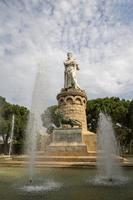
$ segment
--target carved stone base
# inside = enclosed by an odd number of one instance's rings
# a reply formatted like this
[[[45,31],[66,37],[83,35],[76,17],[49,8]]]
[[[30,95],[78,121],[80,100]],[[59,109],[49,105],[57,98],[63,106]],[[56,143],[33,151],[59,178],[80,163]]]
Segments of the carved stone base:
[[[50,144],[47,148],[47,155],[52,156],[87,156],[88,154],[87,150],[87,146],[84,144],[59,144],[61,145],[57,144]]]
[[[52,142],[53,143],[63,143],[61,142],[65,143],[63,142],[68,143],[82,143],[82,130],[79,128],[70,128],[62,129],[58,128],[60,129],[54,129],[53,133]]]
[[[82,143],[82,130],[78,128],[74,128],[72,129],[55,129],[52,136],[52,142],[51,144],[47,146],[47,155],[66,156],[83,156],[88,155],[87,149],[87,145]]]

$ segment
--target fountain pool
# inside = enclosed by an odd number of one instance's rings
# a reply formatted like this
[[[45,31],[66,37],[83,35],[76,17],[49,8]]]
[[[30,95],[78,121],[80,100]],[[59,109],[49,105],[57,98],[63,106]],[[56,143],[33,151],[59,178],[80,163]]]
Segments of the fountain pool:
[[[27,179],[26,170],[21,168],[1,168],[0,173],[0,199],[5,200],[41,200],[45,199],[52,200],[64,200],[68,199],[73,200],[87,200],[85,199],[94,200],[112,200],[116,199],[127,200],[133,200],[133,170],[129,168],[128,169],[124,168],[123,173],[125,180],[127,180],[127,176],[129,181],[121,181],[116,185],[115,184],[109,185],[100,184],[95,184],[94,179],[97,174],[97,169],[76,169],[60,168],[56,169],[50,168],[38,169],[35,176],[35,180],[32,185],[28,185],[26,181]]]

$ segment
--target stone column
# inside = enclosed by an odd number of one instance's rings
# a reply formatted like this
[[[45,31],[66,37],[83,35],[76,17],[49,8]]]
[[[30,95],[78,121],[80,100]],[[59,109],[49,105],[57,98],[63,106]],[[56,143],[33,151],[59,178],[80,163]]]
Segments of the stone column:
[[[85,91],[80,90],[72,88],[67,90],[62,89],[62,90],[57,96],[57,97],[59,108],[63,113],[65,117],[69,117],[68,118],[77,120],[81,122],[82,124],[82,129],[83,131],[87,131],[87,126],[86,113],[86,109],[87,97]]]

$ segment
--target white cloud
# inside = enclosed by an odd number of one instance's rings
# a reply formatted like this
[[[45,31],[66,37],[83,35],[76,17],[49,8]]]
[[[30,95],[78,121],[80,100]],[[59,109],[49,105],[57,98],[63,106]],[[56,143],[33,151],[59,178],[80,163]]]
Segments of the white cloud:
[[[81,1],[77,0],[58,0],[54,1],[32,0],[24,0],[20,1],[14,0],[6,0],[0,2],[0,26],[2,27],[0,30],[0,95],[7,97],[8,100],[14,103],[25,105],[30,105],[37,66],[40,62],[44,64],[44,68],[47,72],[44,78],[44,84],[48,87],[45,87],[44,95],[49,96],[49,104],[56,103],[56,95],[63,86],[63,69],[64,71],[63,61],[68,50],[73,52],[80,64],[80,71],[78,74],[79,82],[82,88],[86,90],[89,98],[94,98],[106,96],[119,96],[125,98],[133,98],[133,92],[132,88],[133,80],[132,76],[133,72],[133,36],[132,38],[133,33],[131,16],[127,13],[122,16],[130,17],[130,23],[127,24],[124,19],[119,17],[114,9],[116,3],[118,9],[121,9],[120,5],[125,2],[124,0],[116,1],[109,0],[104,2],[99,0],[85,0]],[[131,0],[126,3],[131,3]]]

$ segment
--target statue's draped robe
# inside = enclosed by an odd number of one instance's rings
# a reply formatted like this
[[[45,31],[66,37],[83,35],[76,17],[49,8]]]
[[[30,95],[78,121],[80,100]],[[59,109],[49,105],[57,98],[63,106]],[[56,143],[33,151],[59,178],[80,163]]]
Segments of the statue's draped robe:
[[[79,86],[77,82],[76,72],[77,68],[77,63],[76,65],[75,61],[71,60],[67,61],[64,62],[65,67],[64,78],[65,79],[64,82],[64,88],[72,88],[70,87],[75,88],[79,88]]]

